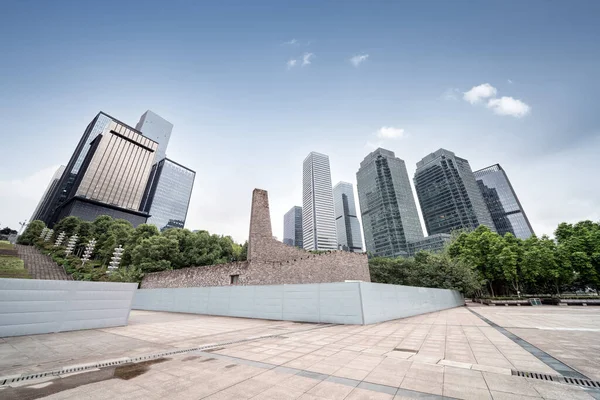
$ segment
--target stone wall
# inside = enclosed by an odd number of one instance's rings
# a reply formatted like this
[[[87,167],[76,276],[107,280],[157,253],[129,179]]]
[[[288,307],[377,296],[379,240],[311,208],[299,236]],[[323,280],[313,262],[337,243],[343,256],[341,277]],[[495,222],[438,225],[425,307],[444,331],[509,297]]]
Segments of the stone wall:
[[[240,262],[159,272],[147,274],[142,281],[141,288],[171,288],[205,286],[226,286],[231,284],[231,275],[238,275],[238,285],[262,285],[342,282],[346,280],[358,280],[370,282],[370,278],[366,255],[357,256],[353,253],[339,251],[325,254],[310,254],[298,259],[281,262],[255,261]]]
[[[370,282],[367,254],[338,251],[316,254],[284,244],[273,238],[271,225],[267,192],[256,188],[253,193],[248,252],[248,261],[242,262],[152,273],[145,276],[141,284],[141,288],[169,288],[203,286],[222,286],[231,285],[231,275],[239,275],[237,285],[262,285],[341,282],[348,280],[358,280]]]

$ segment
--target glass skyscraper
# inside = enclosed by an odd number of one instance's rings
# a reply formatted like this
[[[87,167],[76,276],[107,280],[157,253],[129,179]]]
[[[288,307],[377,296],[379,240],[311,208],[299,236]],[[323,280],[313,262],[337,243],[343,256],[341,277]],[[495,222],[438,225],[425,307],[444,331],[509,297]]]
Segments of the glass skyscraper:
[[[335,222],[331,176],[328,156],[315,152],[311,152],[306,158],[303,163],[303,208],[302,212],[303,224],[303,243],[304,249],[311,250],[337,250],[337,239]]]
[[[375,256],[393,257],[409,255],[408,243],[422,239],[423,233],[419,218],[405,163],[391,151],[379,148],[366,156],[361,163],[357,175],[357,188],[365,239],[366,250]]]
[[[505,172],[499,164],[496,164],[474,172],[477,183],[488,208],[497,231],[501,236],[508,232],[521,239],[526,239],[534,234],[533,230],[513,188]]]
[[[456,156],[453,152],[443,149],[430,154],[417,163],[417,168],[414,179],[416,189],[427,231],[431,235],[442,233],[450,233],[454,230],[461,229],[474,229],[480,225],[484,225],[495,231],[492,219],[476,182],[475,177],[467,160]]]
[[[336,225],[338,247],[343,250],[355,252],[362,252],[362,238],[360,226],[357,216],[354,195],[353,184],[345,182],[340,182],[333,187],[335,219]]]
[[[34,211],[30,220],[31,221],[42,219],[45,214],[47,213],[50,201],[51,196],[58,184],[67,166],[61,165],[54,174],[40,201],[38,205]]]
[[[150,174],[140,209],[150,215],[147,221],[148,224],[154,224],[161,231],[171,228],[184,228],[195,177],[195,172],[171,160],[165,158],[154,165]]]
[[[158,143],[158,147],[155,158],[155,163],[166,158],[166,151],[173,127],[173,125],[152,111],[148,110],[141,116],[139,121],[136,126],[136,129],[143,133],[143,135],[153,140]]]
[[[284,234],[283,243],[292,246],[303,248],[303,241],[302,218],[302,207],[294,206],[284,215]]]

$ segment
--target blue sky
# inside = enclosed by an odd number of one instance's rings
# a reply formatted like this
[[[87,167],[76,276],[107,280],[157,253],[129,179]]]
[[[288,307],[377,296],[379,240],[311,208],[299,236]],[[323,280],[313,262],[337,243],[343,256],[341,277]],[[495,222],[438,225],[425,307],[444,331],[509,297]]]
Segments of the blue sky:
[[[242,242],[247,236],[251,190],[256,187],[269,190],[274,233],[281,238],[283,213],[301,201],[301,163],[311,149],[330,155],[333,183],[342,180],[354,183],[360,161],[378,144],[405,160],[411,177],[419,159],[442,146],[469,160],[474,170],[499,162],[506,170],[537,233],[551,233],[558,222],[600,218],[597,157],[600,149],[600,115],[598,111],[600,56],[600,1],[456,1],[382,2],[174,1],[89,2],[55,1],[5,1],[0,19],[0,118],[2,122],[0,170],[0,225],[13,225],[30,216],[56,166],[66,163],[86,125],[101,110],[133,126],[145,110],[151,109],[175,125],[167,155],[198,172],[186,227],[230,235]]]

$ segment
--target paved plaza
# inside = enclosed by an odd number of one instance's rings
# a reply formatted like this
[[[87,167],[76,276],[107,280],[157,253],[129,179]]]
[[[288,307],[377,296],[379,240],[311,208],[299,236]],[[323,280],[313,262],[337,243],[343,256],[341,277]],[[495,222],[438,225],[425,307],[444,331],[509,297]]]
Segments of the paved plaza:
[[[367,326],[314,324],[142,311],[132,311],[129,326],[124,327],[0,339],[0,377],[47,372],[78,365],[60,375],[10,383],[0,387],[0,399],[163,399],[408,399],[412,398],[505,399],[600,399],[600,391],[573,385],[511,375],[511,370],[542,373],[557,377],[564,368],[592,380],[600,380],[600,308],[584,307],[483,307],[469,306]],[[135,358],[136,363],[126,362],[128,358]]]

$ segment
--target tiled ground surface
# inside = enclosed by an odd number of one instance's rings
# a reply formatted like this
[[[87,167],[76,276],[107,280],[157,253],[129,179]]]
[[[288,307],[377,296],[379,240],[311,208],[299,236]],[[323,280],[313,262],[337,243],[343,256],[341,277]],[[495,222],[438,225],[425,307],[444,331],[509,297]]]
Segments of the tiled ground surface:
[[[147,367],[146,371],[126,379],[113,369],[104,369],[28,386],[0,389],[0,397],[26,399],[47,395],[52,399],[81,398],[113,399],[118,398],[246,399],[381,399],[420,398],[424,396],[472,399],[591,399],[591,392],[571,386],[526,379],[510,375],[510,369],[555,373],[552,369],[463,307],[369,326],[322,326],[285,322],[135,311],[128,327],[7,339],[0,344],[0,375],[30,370],[48,370],[50,366],[64,366],[119,357],[153,353],[160,349],[188,348],[208,343],[216,343],[270,334],[282,336],[222,346],[222,350],[181,354]],[[492,313],[521,313],[520,307]],[[548,312],[546,307],[536,312]],[[52,360],[62,356],[61,362]],[[494,315],[485,315],[493,321]],[[502,314],[511,322],[508,314]]]
[[[16,245],[19,256],[24,262],[25,267],[33,279],[58,280],[72,280],[72,277],[66,273],[62,267],[57,264],[48,256],[43,254],[33,246]]]
[[[513,333],[592,379],[600,381],[600,307],[544,307],[540,308],[532,307],[479,307],[475,310],[493,322],[504,327]]]

